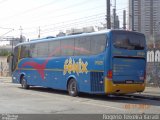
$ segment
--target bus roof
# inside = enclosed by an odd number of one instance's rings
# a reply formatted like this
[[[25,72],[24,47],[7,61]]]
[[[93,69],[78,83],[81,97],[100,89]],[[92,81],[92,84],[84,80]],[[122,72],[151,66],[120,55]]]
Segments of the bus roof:
[[[33,40],[29,42],[25,42],[17,44],[16,46],[24,45],[37,43],[46,42],[53,41],[54,40],[58,40],[70,38],[73,38],[87,36],[96,35],[105,34],[111,32],[115,32],[113,31],[118,32],[118,31],[121,32],[119,31],[124,32],[122,31],[128,32],[132,32],[137,34],[141,34],[141,33],[134,31],[120,30],[112,30],[108,29],[110,30],[105,30],[94,32],[88,33],[84,33],[72,35],[70,35],[59,37],[49,37],[38,39],[33,39]]]

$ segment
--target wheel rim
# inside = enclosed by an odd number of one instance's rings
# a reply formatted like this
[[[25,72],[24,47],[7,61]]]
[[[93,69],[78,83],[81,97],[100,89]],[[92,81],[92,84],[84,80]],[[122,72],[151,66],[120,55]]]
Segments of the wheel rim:
[[[23,78],[22,80],[22,88],[24,88],[26,84],[26,82]]]
[[[73,94],[76,92],[76,83],[74,82],[73,81],[70,85],[70,93]]]

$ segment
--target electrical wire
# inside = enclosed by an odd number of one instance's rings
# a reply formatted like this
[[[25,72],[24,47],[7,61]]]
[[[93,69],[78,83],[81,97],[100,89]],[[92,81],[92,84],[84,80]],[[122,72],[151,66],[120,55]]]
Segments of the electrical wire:
[[[26,16],[25,14],[32,12],[33,14],[33,12],[38,10],[39,9],[43,8],[56,3],[60,2],[62,0],[55,0],[49,3],[44,4],[33,8],[31,8],[27,10],[21,12],[14,15],[3,18],[0,19],[10,20],[11,17],[13,21],[13,18],[17,17],[18,15],[18,17],[23,16],[25,15]],[[78,3],[70,5],[71,6],[67,6],[67,7],[62,9],[62,8],[54,10],[57,11],[62,11],[67,9],[71,9],[72,7],[76,7],[78,5],[85,4],[86,2],[86,0],[83,1],[82,3],[82,1]],[[52,13],[50,12],[49,12],[47,13]],[[35,18],[35,13],[34,16]]]
[[[45,33],[52,32],[62,29],[60,30],[65,29],[67,29],[68,27],[68,29],[75,26],[76,25],[77,26],[78,24],[79,27],[88,26],[86,25],[94,26],[92,25],[97,25],[97,23],[100,23],[100,20],[103,21],[101,20],[105,21],[105,16],[104,15],[102,16],[103,15],[99,16],[96,18],[90,18],[78,21],[70,23],[63,25],[58,24],[58,26],[51,27],[46,29],[42,29],[41,33],[44,34]],[[31,32],[33,33],[30,32],[31,35],[32,33],[34,34],[37,32]]]
[[[96,16],[100,16],[101,15],[105,16],[105,14],[106,13],[103,12],[99,13],[92,15],[79,18],[71,20],[69,20],[65,21],[52,24],[43,25],[39,25],[39,26],[44,28],[50,26],[48,27],[53,26],[57,24],[68,23],[72,22],[71,23],[75,21],[77,21],[85,19],[86,20],[88,18],[95,18]],[[30,29],[37,28],[37,26],[35,27],[29,27],[24,29]],[[57,17],[58,17],[58,16],[57,15]]]
[[[11,18],[13,19],[13,18],[18,16],[25,15],[27,13],[35,11],[44,7],[46,7],[50,5],[54,4],[62,0],[55,0],[53,1],[42,5],[32,8],[31,8],[27,10],[21,12],[14,15],[9,16],[4,18],[0,18],[3,19],[7,20]]]

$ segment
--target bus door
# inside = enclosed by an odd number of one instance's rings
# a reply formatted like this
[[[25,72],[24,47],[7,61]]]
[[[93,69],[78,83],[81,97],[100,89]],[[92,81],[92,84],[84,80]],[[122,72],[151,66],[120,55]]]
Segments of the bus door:
[[[12,72],[16,69],[18,63],[18,59],[19,55],[18,57],[19,49],[18,47],[15,47],[14,52],[12,58],[12,68],[11,66]]]

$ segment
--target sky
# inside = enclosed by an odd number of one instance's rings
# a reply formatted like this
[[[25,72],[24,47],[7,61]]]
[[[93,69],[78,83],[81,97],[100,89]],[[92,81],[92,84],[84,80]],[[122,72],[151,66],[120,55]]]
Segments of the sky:
[[[73,27],[75,28],[79,28],[83,26],[100,25],[105,22],[106,8],[106,0],[0,0],[0,37],[4,37],[8,36],[19,37],[21,33],[28,39],[38,38],[39,29],[41,34],[41,37],[50,36],[54,35],[56,32],[61,31],[65,32],[66,29],[69,29]],[[128,0],[117,0],[117,5],[116,9],[120,19],[121,24],[121,28],[122,26],[123,10],[127,10],[128,9],[128,5],[127,4]],[[113,9],[115,0],[111,0],[111,9]],[[22,29],[22,31],[20,31],[20,25]]]

